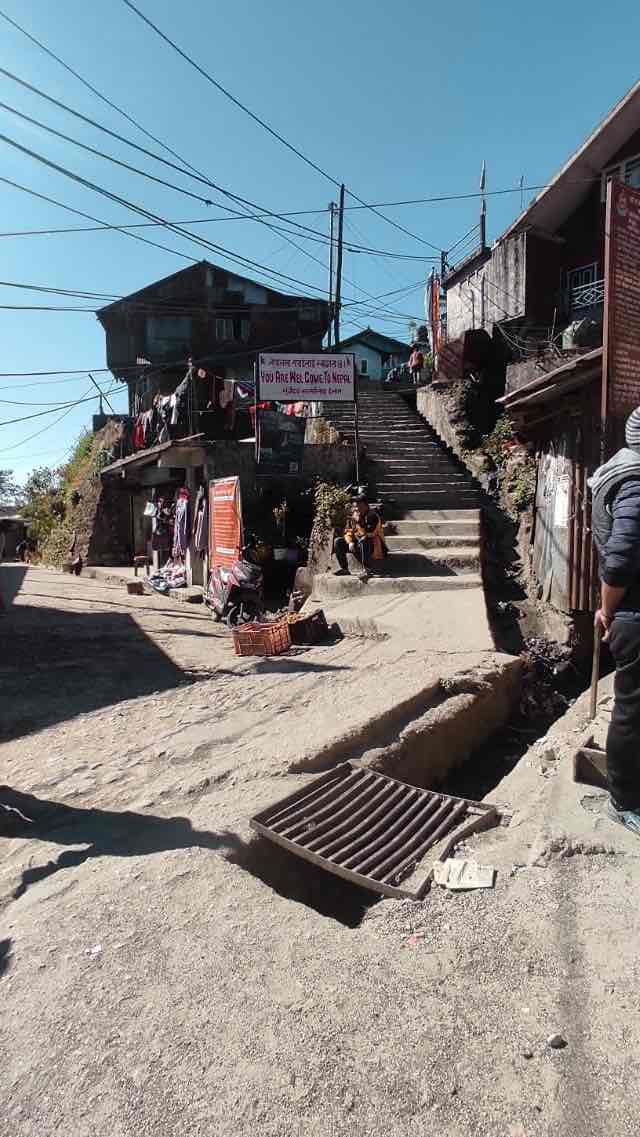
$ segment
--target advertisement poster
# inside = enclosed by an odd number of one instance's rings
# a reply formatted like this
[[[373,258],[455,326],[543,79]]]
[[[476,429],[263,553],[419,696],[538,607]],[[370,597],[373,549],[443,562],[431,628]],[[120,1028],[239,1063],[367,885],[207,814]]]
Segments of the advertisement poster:
[[[219,566],[231,567],[238,558],[240,550],[243,544],[240,481],[237,476],[209,481],[209,569]]]
[[[289,402],[326,401],[355,401],[355,360],[353,354],[285,354],[263,353],[259,355],[259,401]]]

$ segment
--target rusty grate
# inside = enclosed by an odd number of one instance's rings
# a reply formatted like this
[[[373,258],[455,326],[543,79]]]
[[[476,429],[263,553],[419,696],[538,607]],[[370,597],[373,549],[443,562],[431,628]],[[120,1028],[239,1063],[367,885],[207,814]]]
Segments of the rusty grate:
[[[440,860],[446,858],[453,845],[472,832],[497,824],[498,812],[495,807],[408,785],[372,770],[345,763],[293,794],[258,814],[250,822],[254,830],[293,853],[356,884],[386,895],[419,899],[428,891],[431,878],[431,870],[414,891],[399,886],[412,872],[426,852],[449,834],[450,839],[439,853]]]

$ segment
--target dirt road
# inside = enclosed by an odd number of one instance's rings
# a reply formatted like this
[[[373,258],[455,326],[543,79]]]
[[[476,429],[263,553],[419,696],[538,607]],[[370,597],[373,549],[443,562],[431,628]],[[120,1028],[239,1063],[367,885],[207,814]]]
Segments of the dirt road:
[[[14,816],[2,840],[0,962],[2,1001],[1,1131],[25,1137],[248,1135],[260,1137],[437,1134],[442,1137],[601,1137],[635,1133],[639,1030],[637,1005],[638,852],[631,838],[604,820],[599,799],[570,782],[570,756],[585,716],[579,706],[545,743],[557,756],[543,762],[536,749],[489,795],[514,810],[512,825],[474,839],[478,856],[499,868],[494,891],[456,896],[434,890],[422,904],[375,899],[249,839],[247,818],[299,782],[292,769],[317,743],[321,723],[327,749],[376,697],[381,707],[412,687],[425,662],[395,644],[352,640],[282,660],[239,660],[201,609],[124,595],[121,590],[31,568],[23,581],[19,568],[1,570],[4,591],[15,596],[2,622],[0,780],[25,796],[12,799],[36,825]],[[545,1042],[556,1031],[568,1044],[557,1051]]]

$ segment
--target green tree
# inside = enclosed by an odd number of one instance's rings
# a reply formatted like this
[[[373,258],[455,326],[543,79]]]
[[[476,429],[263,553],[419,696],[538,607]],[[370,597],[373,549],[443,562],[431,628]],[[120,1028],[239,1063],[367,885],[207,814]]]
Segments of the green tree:
[[[29,525],[30,534],[40,546],[65,516],[65,505],[58,472],[48,467],[40,467],[33,470],[26,481],[23,492],[24,496],[24,504],[22,512]]]
[[[20,494],[20,490],[18,485],[14,478],[13,471],[6,469],[0,469],[0,504],[11,504],[19,498]]]

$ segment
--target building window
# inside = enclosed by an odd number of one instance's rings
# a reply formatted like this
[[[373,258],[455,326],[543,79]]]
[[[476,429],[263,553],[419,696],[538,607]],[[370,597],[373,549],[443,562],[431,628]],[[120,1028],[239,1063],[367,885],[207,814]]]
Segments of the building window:
[[[615,179],[620,180],[633,187],[640,189],[640,155],[636,155],[613,165],[605,169],[602,174],[601,193],[601,201],[606,202],[607,186],[610,181]]]
[[[223,342],[229,341],[248,342],[250,333],[250,320],[243,318],[217,318],[215,323],[216,333],[216,340]]]
[[[148,316],[146,320],[146,336],[147,352],[151,359],[174,351],[177,359],[186,350],[190,350],[191,334],[191,318],[183,316]]]
[[[368,375],[368,360],[363,358],[360,361],[360,375]]]

